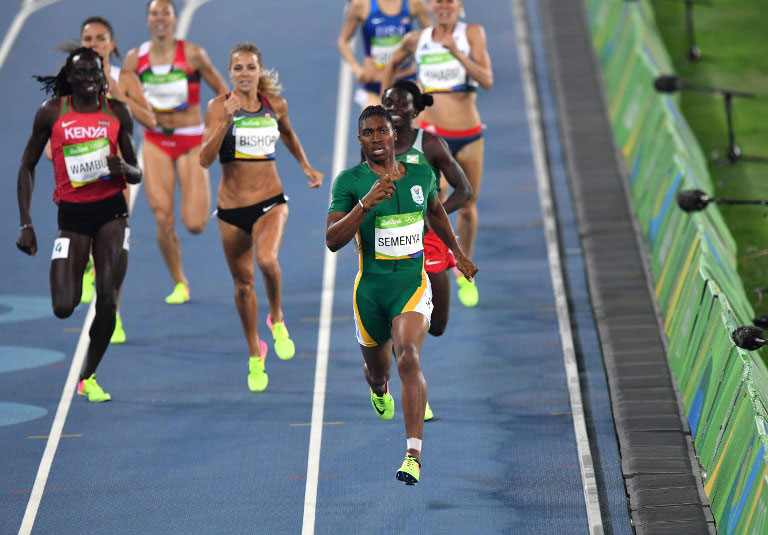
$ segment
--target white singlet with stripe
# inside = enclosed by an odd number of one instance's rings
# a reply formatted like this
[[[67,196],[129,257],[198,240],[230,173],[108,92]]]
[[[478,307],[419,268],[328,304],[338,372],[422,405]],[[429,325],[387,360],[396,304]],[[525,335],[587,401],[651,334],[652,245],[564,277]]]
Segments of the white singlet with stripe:
[[[474,91],[478,85],[477,81],[469,77],[466,70],[459,60],[448,51],[442,44],[436,43],[433,39],[434,26],[430,26],[422,31],[414,55],[419,68],[418,75],[419,81],[425,93]],[[461,53],[469,56],[472,52],[466,34],[467,24],[459,20],[456,25],[452,35],[458,49]]]

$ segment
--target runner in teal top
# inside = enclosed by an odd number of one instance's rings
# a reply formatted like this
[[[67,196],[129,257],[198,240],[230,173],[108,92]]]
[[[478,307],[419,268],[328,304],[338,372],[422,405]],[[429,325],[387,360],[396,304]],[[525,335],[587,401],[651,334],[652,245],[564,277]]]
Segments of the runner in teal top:
[[[358,124],[358,137],[366,162],[340,173],[333,184],[333,196],[327,220],[326,244],[335,253],[355,237],[359,252],[360,270],[356,278],[353,302],[358,341],[364,358],[364,375],[371,388],[371,401],[374,409],[382,419],[392,419],[394,412],[394,401],[388,390],[393,350],[402,384],[402,401],[407,441],[407,456],[396,474],[396,478],[412,486],[419,481],[424,416],[427,397],[427,386],[420,368],[419,353],[429,327],[432,307],[430,285],[424,269],[424,216],[429,217],[432,228],[454,253],[458,269],[471,281],[478,269],[461,251],[446,213],[436,194],[435,176],[430,167],[397,162],[394,149],[395,135],[390,115],[380,106],[369,106],[361,114]]]

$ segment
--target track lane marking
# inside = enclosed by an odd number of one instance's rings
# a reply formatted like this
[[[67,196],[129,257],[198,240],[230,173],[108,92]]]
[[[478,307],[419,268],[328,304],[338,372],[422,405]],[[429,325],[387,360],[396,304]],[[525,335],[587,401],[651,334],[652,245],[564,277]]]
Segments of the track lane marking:
[[[325,247],[323,267],[323,281],[318,336],[317,353],[310,434],[302,529],[302,535],[310,535],[314,534],[317,500],[317,491],[327,375],[335,280],[337,256]],[[334,179],[346,166],[347,159],[353,78],[351,68],[342,59],[340,63],[337,102],[332,175]],[[332,190],[329,194],[329,202],[332,195]]]
[[[17,535],[30,535],[33,527],[42,497],[45,487],[59,442],[62,437],[62,432],[75,391],[79,374],[84,362],[89,340],[89,332],[95,313],[96,295],[89,306],[63,390],[48,439],[19,531]],[[198,8],[211,0],[187,0],[184,5],[179,15],[176,36],[181,39],[185,38],[191,25],[193,15]],[[140,187],[140,184],[129,184],[129,217],[133,210]],[[29,8],[31,13],[44,6],[60,0],[25,0],[24,8],[28,4],[36,4]],[[140,167],[144,169],[142,145],[138,150],[137,160]],[[0,69],[5,58],[0,55]]]
[[[547,248],[548,262],[555,300],[568,388],[573,416],[573,421],[589,530],[592,535],[602,535],[603,527],[594,467],[586,425],[569,309],[559,245],[559,233],[547,160],[546,141],[542,125],[541,110],[536,85],[533,58],[530,46],[525,0],[511,0],[515,32],[516,45],[526,105],[526,115],[530,133],[532,154],[536,177]]]

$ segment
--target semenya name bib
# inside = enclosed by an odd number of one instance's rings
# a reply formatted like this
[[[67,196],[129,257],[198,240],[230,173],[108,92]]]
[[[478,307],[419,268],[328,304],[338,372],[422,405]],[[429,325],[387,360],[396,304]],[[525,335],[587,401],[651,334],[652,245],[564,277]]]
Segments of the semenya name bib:
[[[421,211],[411,213],[382,216],[377,216],[375,220],[375,239],[374,244],[375,256],[376,260],[399,260],[418,257],[422,255],[424,250],[423,243],[424,221]]]

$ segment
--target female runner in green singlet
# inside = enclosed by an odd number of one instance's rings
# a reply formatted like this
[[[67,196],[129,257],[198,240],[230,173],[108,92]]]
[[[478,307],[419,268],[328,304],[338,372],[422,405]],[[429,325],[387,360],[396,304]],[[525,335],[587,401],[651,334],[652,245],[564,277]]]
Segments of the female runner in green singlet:
[[[397,162],[394,149],[395,135],[390,115],[380,105],[364,109],[358,121],[358,135],[365,161],[339,174],[334,181],[332,200],[327,219],[326,244],[331,251],[337,251],[355,237],[358,246],[360,269],[356,278],[353,301],[357,337],[364,359],[364,374],[371,390],[371,404],[381,419],[392,419],[394,412],[394,401],[388,389],[393,349],[402,383],[402,402],[406,433],[406,457],[396,474],[397,479],[411,486],[419,481],[425,408],[427,399],[427,386],[419,364],[421,346],[428,331],[432,307],[430,285],[424,269],[423,218],[428,215],[436,233],[453,250],[458,268],[468,280],[472,280],[478,269],[460,250],[444,208],[437,197],[436,177],[429,166]]]

